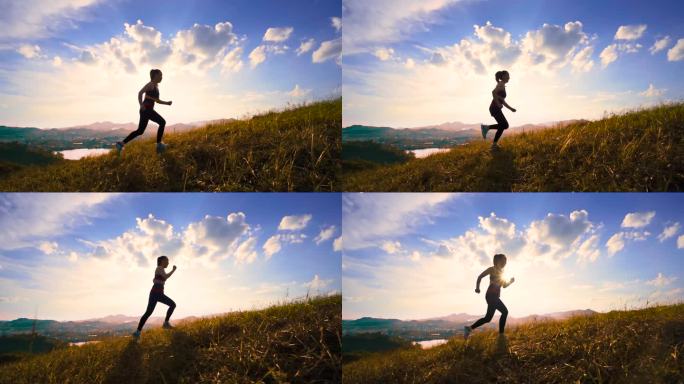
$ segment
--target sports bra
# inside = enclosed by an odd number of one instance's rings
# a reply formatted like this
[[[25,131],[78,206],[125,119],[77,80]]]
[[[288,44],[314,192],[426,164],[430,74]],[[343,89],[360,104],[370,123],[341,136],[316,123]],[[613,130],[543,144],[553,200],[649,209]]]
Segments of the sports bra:
[[[155,101],[147,98],[147,96],[154,97],[155,99],[159,99],[159,91],[158,87],[154,87],[154,88],[150,90],[145,92],[145,99],[143,103],[143,104],[146,108],[153,109],[154,107]]]

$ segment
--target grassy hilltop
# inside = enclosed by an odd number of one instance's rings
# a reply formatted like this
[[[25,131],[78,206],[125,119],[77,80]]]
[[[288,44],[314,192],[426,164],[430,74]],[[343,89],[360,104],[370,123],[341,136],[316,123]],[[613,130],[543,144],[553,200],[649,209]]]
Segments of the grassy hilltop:
[[[684,191],[684,102],[613,115],[597,121],[577,123],[533,132],[516,134],[504,133],[499,151],[489,151],[494,132],[489,132],[488,141],[476,141],[454,148],[447,153],[436,154],[423,159],[415,159],[399,165],[381,166],[366,170],[345,172],[343,176],[343,190],[348,191],[479,191]]]
[[[136,139],[127,145],[120,158],[113,151],[107,155],[73,161],[62,161],[51,165],[27,167],[0,178],[0,191],[273,191],[340,191],[337,179],[340,170],[341,134],[341,98],[296,107],[280,112],[271,112],[248,119],[210,125],[183,133],[165,133],[164,140],[170,147],[161,157],[155,154],[155,139]],[[147,129],[156,131],[156,124],[152,123]]]
[[[466,343],[460,338],[451,339],[447,344],[426,350],[412,348],[374,355],[343,365],[343,383],[601,383],[684,383],[684,303],[629,311],[615,311],[603,314],[576,317],[561,321],[547,321],[522,325],[507,330],[507,343],[498,343],[495,331],[476,331]]]
[[[341,296],[337,295],[270,307],[264,310],[240,312],[178,324],[175,330],[152,329],[144,331],[138,343],[127,337],[112,338],[96,344],[60,349],[14,363],[0,365],[0,383],[72,383],[128,383],[268,383],[291,382],[314,383],[341,382]]]

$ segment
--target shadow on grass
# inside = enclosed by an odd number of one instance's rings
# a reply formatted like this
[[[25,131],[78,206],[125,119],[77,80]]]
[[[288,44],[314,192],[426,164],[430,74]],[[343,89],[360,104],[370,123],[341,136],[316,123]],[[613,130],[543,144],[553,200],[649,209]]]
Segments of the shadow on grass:
[[[123,349],[114,365],[106,378],[105,377],[104,383],[108,384],[131,383],[145,383],[147,377],[143,363],[143,353],[139,344],[134,340],[130,340]]]
[[[480,185],[477,191],[511,191],[518,177],[518,171],[514,164],[514,157],[511,151],[504,148],[490,151],[490,160],[488,165],[484,174],[484,178],[480,180]]]

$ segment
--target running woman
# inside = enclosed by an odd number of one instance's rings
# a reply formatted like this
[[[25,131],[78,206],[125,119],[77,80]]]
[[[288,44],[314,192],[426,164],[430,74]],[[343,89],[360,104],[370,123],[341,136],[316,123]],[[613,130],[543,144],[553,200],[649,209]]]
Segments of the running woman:
[[[158,153],[164,152],[166,145],[162,141],[165,126],[166,122],[164,118],[157,113],[154,109],[155,103],[168,105],[172,105],[172,101],[163,101],[159,99],[159,90],[158,85],[162,80],[162,72],[158,69],[152,69],[150,72],[151,81],[144,86],[138,93],[138,100],[140,107],[140,118],[137,130],[131,133],[122,141],[116,142],[116,148],[119,154],[126,144],[134,138],[143,134],[150,120],[158,124],[157,139],[157,144],[156,148]]]
[[[164,285],[166,280],[173,275],[177,268],[174,264],[172,271],[167,274],[164,269],[169,266],[169,259],[165,256],[161,256],[157,258],[157,267],[155,271],[155,275],[153,281],[153,286],[150,292],[146,311],[141,318],[137,329],[133,334],[134,338],[138,339],[145,323],[156,307],[157,301],[169,306],[167,311],[163,328],[169,329],[173,328],[169,322],[171,316],[176,306],[175,302],[170,298],[164,294]]]
[[[490,275],[490,283],[485,296],[488,307],[485,317],[478,320],[472,325],[464,327],[464,338],[467,339],[473,330],[491,321],[494,314],[495,310],[499,310],[501,314],[499,322],[499,335],[503,337],[508,311],[505,305],[500,299],[500,293],[501,287],[505,288],[512,284],[516,279],[512,278],[507,282],[502,278],[503,270],[507,261],[505,254],[495,254],[493,260],[493,266],[488,268],[480,274],[477,280],[475,292],[480,294],[480,282],[485,276]]]
[[[511,79],[508,71],[496,71],[495,78],[497,84],[492,93],[493,98],[489,108],[490,115],[494,117],[497,123],[493,125],[487,125],[481,124],[481,132],[484,139],[486,139],[487,132],[491,129],[496,129],[496,134],[492,146],[493,151],[498,148],[498,144],[497,144],[505,129],[509,128],[509,124],[506,119],[502,111],[503,105],[515,113],[516,109],[512,107],[505,102],[506,94],[505,84]]]

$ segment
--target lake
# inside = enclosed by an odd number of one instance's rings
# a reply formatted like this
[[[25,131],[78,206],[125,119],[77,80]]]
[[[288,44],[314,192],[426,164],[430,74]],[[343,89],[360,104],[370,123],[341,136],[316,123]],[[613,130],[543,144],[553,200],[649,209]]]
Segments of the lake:
[[[79,148],[81,149],[76,149],[57,151],[63,155],[64,159],[71,160],[78,160],[84,157],[97,156],[105,154],[109,152],[112,148],[96,148],[92,149],[88,148]]]
[[[424,149],[409,150],[406,152],[410,152],[414,153],[415,157],[418,158],[424,158],[433,154],[437,153],[441,153],[450,151],[451,148],[422,148]]]
[[[85,341],[81,342],[69,342],[69,345],[72,346],[79,346],[79,347],[84,345],[91,344],[99,343],[101,341]]]
[[[420,345],[422,350],[423,349],[429,349],[433,347],[447,343],[448,339],[432,339],[434,340],[416,341],[412,343],[415,345]]]

